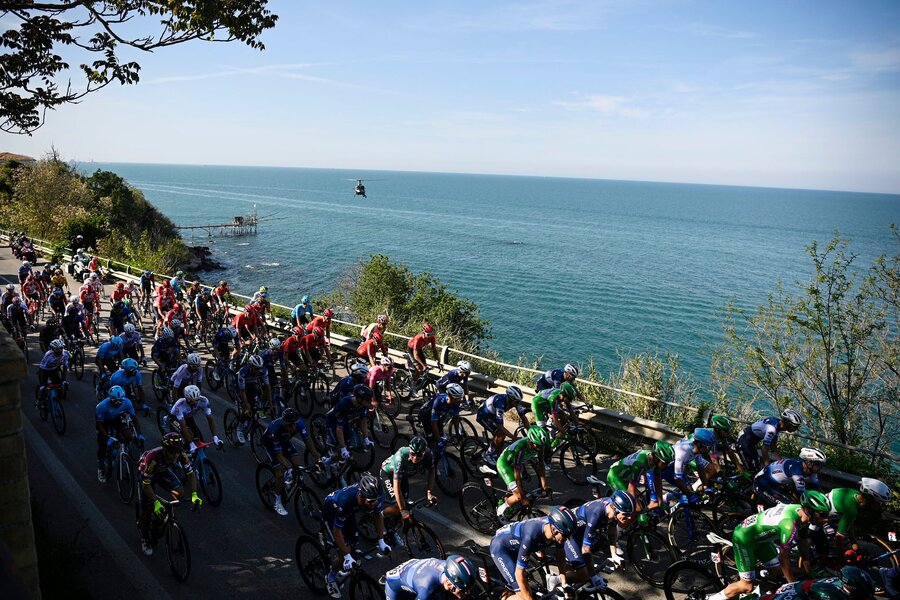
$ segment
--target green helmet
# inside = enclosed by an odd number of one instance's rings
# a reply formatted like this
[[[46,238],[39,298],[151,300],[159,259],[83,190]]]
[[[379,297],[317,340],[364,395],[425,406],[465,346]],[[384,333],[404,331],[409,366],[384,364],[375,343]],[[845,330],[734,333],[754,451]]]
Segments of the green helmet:
[[[870,574],[861,568],[853,566],[844,566],[840,572],[840,579],[842,584],[847,592],[857,597],[871,597],[875,592],[875,582]]]
[[[804,492],[801,496],[801,505],[805,508],[809,509],[815,512],[826,513],[831,511],[831,504],[827,496],[821,492],[813,490]]]
[[[731,432],[733,428],[731,420],[727,417],[723,415],[713,415],[710,419],[709,426],[713,429],[719,431]]]
[[[850,596],[845,591],[834,585],[821,581],[817,581],[811,585],[806,597],[812,600],[849,600]],[[790,596],[793,598],[797,598],[797,596]]]
[[[538,446],[546,446],[549,442],[549,436],[546,430],[542,426],[534,425],[528,429],[527,434],[528,440],[532,443]]]
[[[663,441],[658,441],[653,445],[652,452],[653,456],[664,463],[668,463],[674,460],[674,448],[669,442]]]
[[[560,387],[560,393],[567,398],[571,400],[576,398],[576,388],[571,384],[565,381]]]
[[[423,455],[427,449],[427,443],[424,437],[417,435],[410,440],[409,446],[411,454],[412,454],[418,457]]]

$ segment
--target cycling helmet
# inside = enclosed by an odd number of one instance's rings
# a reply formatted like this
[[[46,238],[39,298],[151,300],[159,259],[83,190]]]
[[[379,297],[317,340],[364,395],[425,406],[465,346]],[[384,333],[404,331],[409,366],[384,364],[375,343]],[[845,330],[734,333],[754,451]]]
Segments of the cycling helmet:
[[[430,324],[426,322],[423,325],[422,332],[427,336],[433,335],[434,329],[431,324]]]
[[[139,367],[138,363],[135,359],[131,358],[127,358],[121,362],[120,366],[127,374],[132,375],[137,371]]]
[[[31,263],[28,261],[23,261],[23,267],[31,267]]]
[[[131,334],[135,332],[136,330],[133,324],[129,323],[126,323],[123,329],[125,334]]]
[[[366,472],[361,477],[358,484],[359,492],[363,499],[370,501],[382,499],[382,490],[380,480],[370,473]]]
[[[326,308],[323,312],[323,316],[326,318],[330,319],[334,316],[334,312],[331,308]]]
[[[229,325],[227,328],[228,334],[229,334],[231,338],[236,338],[238,334],[236,329],[233,325]]]
[[[323,328],[318,326],[313,329],[313,334],[314,334],[316,338],[323,338],[325,334],[325,332]]]
[[[164,279],[162,282],[162,286],[165,288],[171,288],[171,283],[169,279]]]
[[[576,519],[574,513],[568,508],[564,506],[557,506],[552,508],[548,516],[548,521],[554,528],[565,536],[568,536],[576,528]]]
[[[823,581],[814,581],[810,586],[807,593],[802,596],[811,600],[847,600],[851,597],[839,587]],[[774,597],[779,598],[785,597],[794,598],[800,597],[793,594],[779,594]]]
[[[458,369],[467,375],[472,372],[472,366],[470,362],[465,360],[461,360],[457,364]]]
[[[178,270],[176,273],[176,277],[183,277],[185,273],[181,270]]]
[[[384,356],[379,361],[380,365],[388,367],[393,367],[393,363],[392,359],[388,356]]]
[[[268,344],[269,346],[272,350],[276,350],[280,348],[281,346],[281,341],[276,337],[274,337],[269,340]]]
[[[97,280],[99,277],[98,273],[96,271],[92,271],[90,274],[90,279],[95,280]]]
[[[183,449],[184,440],[181,434],[175,432],[171,432],[164,435],[162,438],[161,444],[164,449],[172,450],[172,449],[180,451]]]
[[[201,363],[201,357],[199,353],[189,353],[186,361],[189,366],[199,366]]]
[[[164,327],[162,331],[161,337],[164,339],[169,339],[173,338],[174,334],[174,331],[169,327]]]
[[[577,367],[571,364],[566,364],[564,367],[564,372],[569,375],[573,377],[578,377],[579,371]]]
[[[862,598],[868,598],[873,596],[875,592],[875,582],[869,573],[859,567],[851,566],[844,566],[840,572],[840,580],[846,591],[855,597]]]
[[[536,425],[532,425],[527,431],[528,441],[537,446],[545,446],[550,442],[548,432],[543,427]]]
[[[827,496],[821,492],[813,490],[805,491],[801,496],[801,505],[805,508],[809,509],[814,512],[825,513],[830,512],[831,508],[831,504]]]
[[[296,408],[289,407],[284,409],[281,416],[284,423],[289,424],[294,424],[298,423],[300,417],[299,413]]]
[[[152,275],[152,273],[150,270],[146,270],[141,273],[145,276],[149,276],[148,277]]]
[[[195,385],[189,385],[184,388],[184,398],[189,402],[195,402],[199,400],[201,396],[201,392],[199,387]]]
[[[15,285],[11,283],[6,285],[6,289],[11,292],[15,290]]]
[[[171,323],[171,327],[173,330],[182,328],[182,322],[178,319],[173,319]]]
[[[419,457],[423,455],[427,449],[427,443],[425,439],[421,435],[417,435],[410,440],[409,445],[410,451],[412,455]]]
[[[264,293],[268,292],[268,287],[264,285],[259,288],[259,293]]]
[[[83,281],[84,283],[88,283],[92,278],[91,279],[91,274],[87,273],[84,273],[83,276]]]
[[[254,368],[261,369],[263,366],[263,358],[258,355],[254,354],[249,357],[248,362],[249,365]]]
[[[624,490],[616,490],[611,496],[612,503],[618,512],[627,515],[632,514],[636,508],[636,502],[633,496],[628,492]]]
[[[732,431],[733,426],[731,420],[727,417],[723,415],[713,415],[710,419],[709,425],[713,430],[729,432]]]
[[[382,325],[386,325],[387,324],[389,320],[387,314],[383,314],[378,316],[377,320],[378,324]]]
[[[799,427],[802,422],[802,418],[800,414],[796,411],[792,409],[785,409],[781,414],[781,420],[785,421],[795,427]]]
[[[693,435],[693,441],[709,448],[715,447],[716,443],[715,435],[712,429],[706,428],[695,428]]]
[[[51,350],[56,351],[61,351],[65,349],[65,343],[60,339],[55,339],[51,341],[49,346]]]
[[[304,295],[301,299],[301,304],[309,304],[310,302],[310,296],[308,295]]]
[[[860,491],[864,494],[868,495],[883,503],[889,502],[891,499],[891,492],[888,486],[883,482],[877,479],[865,477],[862,477],[860,483]]]
[[[368,367],[361,363],[356,363],[351,367],[350,372],[351,377],[364,379],[368,376],[369,372]]]
[[[509,385],[506,389],[505,393],[508,399],[512,400],[514,402],[521,402],[523,398],[522,392],[520,388],[514,385]]]
[[[455,400],[460,400],[464,394],[464,390],[462,386],[454,383],[455,384],[449,384],[446,388],[446,392],[449,397]]]
[[[227,285],[228,285],[226,280],[220,280],[218,283],[218,287],[227,287]]]
[[[469,590],[475,582],[475,570],[474,566],[470,560],[462,556],[454,554],[448,556],[444,563],[444,575],[453,587],[460,592],[465,592]]]
[[[116,336],[113,336],[109,341],[112,347],[116,349],[117,351],[122,349],[123,345],[123,341],[120,337]]]
[[[652,455],[659,460],[667,464],[674,460],[674,448],[669,442],[663,441],[657,441],[652,448]]]
[[[822,463],[826,463],[826,457],[824,453],[817,449],[813,448],[802,448],[799,454],[799,456],[802,460],[810,462]]]
[[[113,401],[114,404],[119,404],[125,399],[126,395],[125,390],[121,386],[115,385],[110,388],[108,394],[109,398]]]
[[[306,332],[305,331],[303,327],[299,326],[295,326],[292,331],[293,334],[299,336],[304,336]]]
[[[368,385],[362,384],[358,384],[354,386],[353,391],[354,396],[363,400],[370,400],[373,396],[373,391]]]
[[[575,398],[577,394],[575,387],[571,384],[565,381],[560,387],[560,393],[565,397],[571,400]]]

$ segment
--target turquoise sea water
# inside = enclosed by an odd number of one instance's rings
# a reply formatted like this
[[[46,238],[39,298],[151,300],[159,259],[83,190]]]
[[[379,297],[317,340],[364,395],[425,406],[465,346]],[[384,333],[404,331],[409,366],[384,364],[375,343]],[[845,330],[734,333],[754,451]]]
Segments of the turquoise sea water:
[[[208,244],[229,269],[208,278],[233,280],[233,289],[246,292],[266,283],[276,302],[292,306],[305,291],[315,295],[330,289],[356,260],[376,252],[404,262],[415,271],[427,270],[476,303],[493,326],[492,346],[512,361],[520,354],[544,355],[547,366],[594,357],[603,373],[618,369],[617,353],[666,350],[680,354],[683,365],[703,383],[708,379],[710,349],[722,340],[721,310],[731,296],[740,307],[760,305],[779,279],[788,284],[808,278],[812,268],[803,248],[813,240],[828,241],[836,230],[849,239],[863,266],[892,247],[888,223],[900,223],[900,196],[813,191],[617,181],[423,173],[236,167],[147,165],[93,163],[80,165],[86,172],[106,168],[126,178],[178,224],[221,223],[258,205],[259,215],[275,214],[278,219],[262,223],[256,237],[216,238]],[[367,179],[368,200],[352,196],[356,177]],[[193,243],[207,244],[206,236],[198,236]]]

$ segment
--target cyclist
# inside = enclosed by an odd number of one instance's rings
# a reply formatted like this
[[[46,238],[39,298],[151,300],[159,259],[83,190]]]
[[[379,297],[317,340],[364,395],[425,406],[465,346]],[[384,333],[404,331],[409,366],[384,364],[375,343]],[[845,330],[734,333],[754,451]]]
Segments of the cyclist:
[[[310,323],[306,325],[306,332],[312,332],[316,327],[320,327],[324,330],[326,342],[329,346],[331,342],[331,326],[334,313],[332,309],[326,308],[321,316],[316,316]]]
[[[476,412],[476,421],[484,427],[491,437],[491,444],[484,455],[484,460],[490,464],[496,464],[497,457],[502,448],[503,443],[506,438],[515,439],[514,435],[504,425],[504,413],[508,410],[515,409],[520,419],[524,419],[526,410],[521,405],[523,397],[522,391],[518,386],[509,385],[503,394],[495,394],[486,399]]]
[[[338,382],[328,393],[328,399],[329,405],[333,405],[337,400],[352,393],[356,384],[365,384],[368,380],[369,369],[363,363],[356,363],[351,366],[349,375],[342,378]]]
[[[33,272],[31,262],[27,261],[23,261],[18,270],[18,275],[19,285],[21,286],[29,276],[33,275]]]
[[[387,572],[385,578],[385,600],[415,600],[438,599],[445,595],[462,598],[473,588],[476,581],[476,569],[470,560],[459,555],[449,555],[446,560],[434,558],[412,559]]]
[[[572,550],[579,553],[583,556],[589,576],[593,577],[597,575],[594,568],[594,562],[591,555],[596,533],[604,529],[609,546],[609,557],[615,567],[621,566],[624,562],[617,548],[618,531],[627,527],[633,522],[638,503],[631,494],[623,490],[615,490],[610,496],[591,500],[574,509],[576,520],[576,527],[566,544],[572,546]]]
[[[706,428],[696,428],[693,433],[680,440],[673,446],[674,460],[660,472],[660,476],[676,486],[680,492],[679,503],[684,504],[694,504],[699,501],[688,482],[687,471],[690,466],[695,467],[700,480],[706,487],[715,470],[715,466],[703,457],[716,449],[716,438],[712,429]]]
[[[281,517],[289,514],[282,501],[285,484],[290,485],[294,476],[299,477],[300,473],[294,474],[295,468],[300,466],[301,459],[290,439],[299,431],[304,442],[310,453],[318,462],[322,459],[314,443],[310,443],[310,436],[296,408],[288,407],[282,413],[280,417],[272,420],[267,427],[262,437],[262,444],[267,454],[270,466],[275,470],[275,496],[273,508]]]
[[[437,395],[423,403],[418,412],[419,425],[423,428],[424,436],[432,448],[443,435],[443,426],[449,417],[454,424],[458,424],[461,403],[464,393],[463,388],[457,384],[449,384],[446,392]]]
[[[577,391],[571,383],[565,382],[557,388],[547,388],[534,396],[531,402],[532,410],[536,424],[549,430],[548,426],[552,423],[555,433],[550,448],[555,448],[561,441],[566,429],[566,424],[561,416],[563,410],[571,411],[571,402],[577,397]]]
[[[119,336],[123,341],[123,356],[141,361],[144,361],[145,357],[141,334],[139,330],[131,323],[126,323],[123,328],[123,333]]]
[[[199,387],[203,380],[203,370],[201,367],[201,355],[197,353],[192,353],[187,356],[186,361],[177,368],[170,377],[170,381],[172,385],[172,401],[184,397],[186,386],[193,385]]]
[[[110,375],[108,383],[109,386],[119,385],[125,390],[131,391],[134,396],[134,400],[139,403],[143,411],[148,412],[149,410],[143,390],[142,385],[142,375],[140,371],[138,362],[132,358],[126,358],[121,363],[120,368]]]
[[[231,343],[237,336],[237,331],[233,326],[229,325],[224,327],[220,327],[215,334],[212,342],[211,353],[215,360],[219,361],[222,365],[228,365],[231,352]],[[217,381],[222,378],[217,368],[212,375]]]
[[[112,303],[107,323],[108,329],[111,336],[118,335],[124,331],[124,326],[129,320],[133,318],[134,312],[124,301],[117,301]]]
[[[145,270],[140,277],[141,303],[150,303],[152,299],[153,290],[156,283],[154,274],[150,270]]]
[[[877,514],[883,505],[891,500],[891,489],[883,482],[874,478],[862,477],[860,483],[859,489],[845,488],[836,488],[831,490],[828,495],[831,506],[829,521],[836,529],[835,542],[839,548],[844,546],[848,537],[853,539],[853,525],[861,512]]]
[[[737,453],[735,449],[735,444],[733,436],[733,426],[732,422],[727,416],[721,415],[714,415],[710,417],[709,426],[714,431],[716,438],[718,447],[721,448],[723,455],[728,458],[737,471],[739,475],[743,475],[745,471]]]
[[[394,402],[394,397],[392,387],[392,382],[394,371],[394,365],[392,359],[388,356],[382,356],[378,365],[373,368],[368,370],[367,384],[373,391],[375,399],[380,405],[386,398],[387,402]]]
[[[183,396],[176,401],[169,412],[178,424],[182,435],[192,453],[195,449],[195,439],[202,440],[202,436],[194,418],[195,414],[201,413],[205,415],[211,433],[213,437],[213,442],[220,449],[224,444],[217,434],[217,429],[208,398],[202,395],[199,387],[195,385],[186,385],[184,389]]]
[[[381,465],[381,475],[388,493],[396,502],[383,510],[384,516],[395,516],[399,513],[404,519],[408,518],[407,501],[409,494],[409,477],[427,469],[428,473],[426,493],[427,499],[430,505],[436,504],[437,499],[432,492],[435,486],[436,460],[425,439],[418,435],[411,439],[408,445],[400,448],[392,455],[385,459]]]
[[[106,482],[106,462],[108,450],[120,437],[124,437],[124,441],[130,441],[131,432],[126,426],[126,415],[131,416],[130,420],[136,430],[138,442],[142,447],[144,440],[139,423],[135,417],[135,411],[131,402],[126,396],[124,388],[118,385],[114,385],[109,388],[108,397],[96,405],[95,412],[97,436],[97,452],[98,480],[101,484]]]
[[[838,598],[850,600],[869,600],[874,598],[876,587],[875,581],[871,575],[861,568],[853,566],[844,566],[837,576],[795,582],[783,585],[776,592],[786,599],[792,599],[802,600],[806,598],[821,598],[825,595],[820,592],[835,591],[839,594],[824,596],[830,598]]]
[[[323,356],[323,349],[329,363],[334,364],[334,360],[330,351],[330,347],[325,341],[325,332],[323,328],[317,327],[312,330],[312,332],[303,336],[300,347],[302,351],[308,366],[310,369],[322,362]]]
[[[53,291],[47,299],[47,304],[56,316],[61,319],[66,311],[66,296],[62,289],[58,288],[53,288]],[[3,309],[3,314],[6,315],[6,306]]]
[[[39,341],[41,350],[45,352],[50,348],[50,344],[52,341],[61,337],[65,337],[65,332],[55,314],[51,314],[44,325],[39,329]]]
[[[291,319],[294,325],[303,328],[313,317],[313,310],[309,295],[304,295],[301,299],[300,303],[293,308],[291,312]]]
[[[647,488],[649,499],[647,508],[651,509],[659,506],[662,489],[660,482],[660,470],[673,461],[675,456],[673,446],[667,441],[657,441],[650,450],[639,450],[619,460],[611,465],[607,475],[607,482],[611,491],[620,490],[628,491],[633,497],[638,498],[637,484],[643,479]],[[638,511],[643,510],[639,503]]]
[[[357,483],[333,492],[326,497],[322,506],[322,517],[339,551],[326,577],[327,590],[332,598],[341,599],[341,593],[337,583],[337,572],[340,568],[347,572],[359,563],[352,557],[352,550],[358,539],[355,514],[362,510],[372,513],[378,537],[378,548],[385,553],[389,553],[391,549],[384,539],[384,526],[381,512],[383,507],[383,491],[378,478],[366,472]]]
[[[544,428],[533,424],[528,430],[525,437],[512,442],[499,456],[496,463],[497,472],[505,484],[509,495],[497,507],[497,514],[503,523],[507,511],[521,501],[525,495],[522,489],[522,476],[527,463],[531,462],[538,476],[542,490],[549,495],[551,491],[548,484],[541,457],[544,449],[549,445],[549,436]]]
[[[157,289],[157,295],[155,308],[157,315],[157,328],[164,326],[166,315],[174,306],[176,302],[175,294],[170,282],[168,279],[164,279],[161,285]]]
[[[56,308],[54,305],[54,299],[63,306],[59,314],[63,329],[67,336],[74,339],[83,339],[86,327],[83,309],[77,298],[73,298],[67,305],[65,302],[65,297],[58,288],[50,297],[49,303],[56,316]]]
[[[5,290],[0,298],[0,311],[5,317],[7,308],[11,304],[13,297],[17,295],[16,288],[15,284],[10,283],[6,285]]]
[[[145,452],[141,457],[138,469],[141,477],[141,484],[138,491],[138,524],[141,536],[143,554],[150,555],[154,552],[149,529],[151,514],[163,514],[164,508],[153,489],[156,484],[168,490],[176,500],[184,496],[183,479],[189,484],[191,503],[195,509],[202,506],[202,500],[198,495],[196,489],[196,480],[189,455],[184,452],[184,439],[179,433],[167,433],[162,437],[161,446]]]
[[[116,371],[118,367],[118,361],[122,359],[123,340],[117,336],[113,336],[109,341],[105,342],[98,347],[96,354],[95,363],[101,375],[106,376]]]
[[[285,366],[291,375],[306,372],[306,361],[303,355],[304,350],[302,347],[305,333],[303,327],[295,326],[292,331],[292,334],[285,339],[281,346]]]
[[[111,301],[115,303],[123,300],[128,297],[129,291],[126,287],[124,281],[118,281],[115,285],[113,290],[110,296]]]
[[[361,341],[364,341],[369,339],[374,331],[378,331],[383,336],[386,331],[386,326],[389,321],[389,317],[385,314],[383,314],[378,316],[377,320],[363,328],[360,333]]]
[[[566,561],[557,559],[561,581],[565,584],[576,569],[581,567],[582,556],[566,543],[576,526],[575,516],[571,510],[562,506],[552,508],[548,517],[538,517],[505,526],[497,530],[490,544],[490,551],[494,562],[513,594],[504,600],[532,600],[534,596],[526,576],[530,556],[532,552],[544,550],[545,554],[551,554],[551,550],[561,547]]]
[[[27,306],[19,295],[15,295],[6,310],[6,316],[11,332],[18,330],[21,336],[25,337],[30,326],[30,321],[31,317]]]
[[[176,296],[176,298],[180,300],[183,296],[187,285],[185,278],[185,274],[182,270],[178,270],[175,275],[170,279],[170,283],[173,290]]]
[[[737,444],[745,466],[748,471],[755,472],[772,461],[781,459],[776,450],[777,439],[780,432],[784,430],[791,432],[797,431],[802,423],[802,417],[798,412],[792,409],[785,409],[779,417],[768,417],[757,421],[746,427],[739,437]],[[762,441],[762,466],[760,462],[757,447]]]
[[[791,568],[790,548],[795,544],[800,548],[802,564],[807,572],[809,567],[808,532],[810,525],[820,524],[826,517],[831,508],[827,497],[819,491],[807,491],[802,495],[800,504],[781,504],[746,518],[733,532],[733,546],[735,563],[740,579],[724,588],[721,592],[708,596],[707,600],[724,600],[751,592],[756,578],[756,566],[757,560],[770,568],[780,567],[785,578],[789,583],[795,581]]]
[[[241,348],[249,342],[256,342],[259,338],[260,333],[259,328],[258,312],[256,306],[252,304],[244,306],[244,310],[233,318],[231,324],[236,330],[238,334],[235,340],[235,347],[232,353],[232,358],[237,359]]]
[[[209,325],[210,318],[214,310],[214,302],[210,290],[204,287],[196,296],[191,306],[198,325],[196,334],[198,342],[205,339],[207,329]]]
[[[341,452],[341,459],[348,460],[350,455],[347,445],[346,429],[353,421],[357,424],[365,446],[374,446],[374,442],[368,437],[368,425],[366,416],[371,406],[373,395],[372,389],[362,383],[354,386],[352,395],[342,397],[325,415],[325,424],[328,431],[328,442]]]
[[[237,429],[236,433],[239,443],[246,443],[245,433],[251,422],[251,411],[257,408],[251,404],[251,399],[261,399],[263,407],[271,407],[271,389],[267,371],[263,367],[263,358],[253,353],[248,359],[247,364],[237,371],[237,383],[241,413],[243,418]]]
[[[51,285],[55,288],[59,288],[61,291],[63,287],[67,291],[69,290],[68,281],[61,269],[57,268],[51,277]]]
[[[65,381],[70,358],[70,354],[65,348],[65,343],[59,339],[54,339],[49,344],[49,348],[41,360],[38,371],[39,384],[38,395],[42,401],[46,393],[46,386],[49,384],[61,384]]]
[[[754,489],[761,504],[768,508],[780,503],[790,504],[797,501],[808,488],[816,489],[820,488],[818,475],[826,460],[826,455],[819,450],[812,448],[802,448],[799,458],[789,459],[783,459],[772,462],[757,474],[754,481]],[[794,484],[792,491],[789,484]]]
[[[361,343],[358,347],[356,351],[357,356],[366,359],[370,368],[374,368],[377,364],[376,359],[377,352],[380,350],[383,356],[388,356],[388,350],[382,335],[378,332],[374,331],[369,339]]]
[[[414,363],[415,371],[411,380],[412,396],[418,396],[417,385],[419,378],[429,369],[424,354],[424,348],[430,345],[433,358],[440,370],[441,365],[436,345],[436,339],[433,326],[427,322],[423,324],[422,332],[410,339],[408,343],[408,347],[411,351]]]
[[[263,359],[264,367],[268,373],[270,384],[274,390],[277,389],[281,390],[280,397],[283,398],[287,396],[287,382],[285,360],[281,349],[282,343],[277,337],[271,337],[267,343],[267,347],[263,349],[260,355]]]
[[[469,394],[468,385],[468,379],[472,371],[472,366],[469,361],[463,360],[457,363],[457,368],[450,371],[437,380],[436,385],[438,391],[442,393],[446,391],[447,386],[454,383],[462,386],[466,398]]]
[[[546,372],[537,379],[536,386],[536,391],[540,392],[546,389],[556,388],[560,387],[563,383],[569,383],[574,386],[576,380],[579,374],[578,368],[571,364],[566,364],[563,368],[550,370]]]
[[[174,339],[174,333],[172,329],[168,327],[164,327],[161,331],[159,336],[154,342],[151,348],[151,358],[163,374],[167,374],[178,365],[179,349]]]

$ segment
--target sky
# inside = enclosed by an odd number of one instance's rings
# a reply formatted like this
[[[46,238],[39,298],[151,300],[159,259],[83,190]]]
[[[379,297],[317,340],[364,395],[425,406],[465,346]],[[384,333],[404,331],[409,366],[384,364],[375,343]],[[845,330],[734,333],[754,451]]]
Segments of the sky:
[[[123,53],[143,66],[139,85],[111,87],[48,114],[46,124],[31,137],[1,134],[0,149],[43,157],[53,145],[63,158],[80,161],[244,165],[484,173],[706,183],[900,193],[900,1],[855,2],[820,0],[737,2],[676,0],[636,1],[591,0],[396,2],[271,0],[270,7],[280,18],[275,28],[263,34],[264,52],[243,45],[193,42],[148,53]]]

